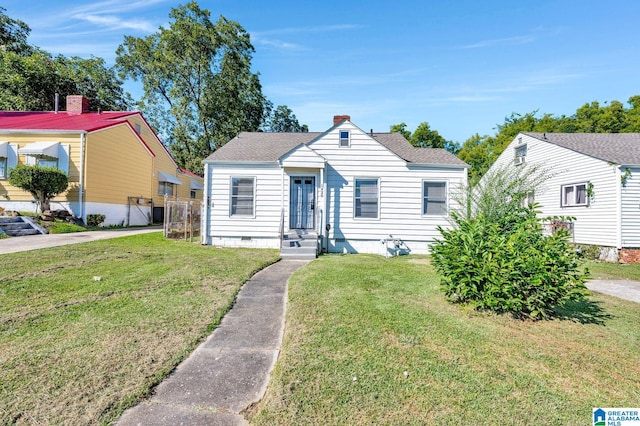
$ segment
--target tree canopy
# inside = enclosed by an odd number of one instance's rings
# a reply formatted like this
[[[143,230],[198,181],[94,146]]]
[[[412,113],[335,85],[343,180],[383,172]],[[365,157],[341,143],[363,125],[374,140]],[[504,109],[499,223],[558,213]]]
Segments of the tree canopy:
[[[121,81],[112,68],[108,68],[102,58],[85,59],[78,57],[53,56],[48,52],[28,44],[27,39],[31,30],[26,23],[10,18],[4,13],[5,9],[0,7],[0,110],[36,111],[53,110],[56,92],[63,96],[77,94],[87,97],[93,110],[127,110],[133,103],[130,95],[124,92]]]
[[[404,122],[390,126],[390,131],[393,133],[401,133],[413,146],[418,147],[443,148],[455,154],[459,148],[458,144],[452,141],[448,141],[435,130],[431,129],[429,124],[426,121],[419,124],[415,131],[413,133],[405,128],[408,126]]]
[[[504,123],[497,125],[496,132],[493,136],[475,134],[465,141],[458,154],[459,158],[471,165],[469,176],[471,182],[476,182],[483,175],[519,132],[594,133],[607,133],[640,132],[640,95],[630,97],[628,101],[630,107],[626,108],[623,103],[614,100],[603,105],[596,101],[585,104],[576,110],[575,114],[571,116],[554,116],[550,114],[539,115],[537,111],[524,114],[513,113],[504,119]]]
[[[290,108],[285,105],[280,105],[272,110],[267,121],[263,127],[263,130],[270,132],[308,132],[308,126],[304,124],[300,124],[296,116]]]
[[[197,173],[203,173],[202,160],[241,131],[257,131],[268,115],[270,105],[262,93],[258,74],[251,71],[251,61],[254,50],[249,35],[240,24],[221,16],[215,23],[210,20],[210,11],[201,9],[195,1],[171,10],[169,28],[160,27],[158,31],[144,38],[127,36],[117,50],[116,64],[123,78],[128,77],[142,82],[144,93],[140,106],[152,125],[157,129],[176,158],[179,165]]]

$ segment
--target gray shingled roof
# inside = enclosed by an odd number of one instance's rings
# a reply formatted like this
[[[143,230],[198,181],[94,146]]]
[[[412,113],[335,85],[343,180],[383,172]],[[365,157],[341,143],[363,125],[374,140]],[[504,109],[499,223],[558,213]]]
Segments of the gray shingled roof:
[[[324,133],[319,132],[293,133],[247,132],[243,132],[205,159],[206,162],[219,161],[274,162],[293,149],[301,144],[308,144]],[[413,147],[400,133],[373,133],[373,138],[401,158],[410,163],[423,164],[440,164],[466,166],[464,162],[444,149],[424,148]]]
[[[640,133],[543,133],[523,132],[523,134],[602,160],[621,165],[640,165]]]

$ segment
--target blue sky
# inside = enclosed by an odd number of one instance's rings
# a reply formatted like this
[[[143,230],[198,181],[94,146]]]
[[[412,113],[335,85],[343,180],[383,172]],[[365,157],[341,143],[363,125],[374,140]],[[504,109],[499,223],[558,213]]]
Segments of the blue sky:
[[[625,103],[630,96],[640,94],[640,1],[591,1],[540,0],[533,2],[495,1],[376,0],[360,1],[311,1],[202,0],[200,6],[211,11],[214,21],[220,15],[240,23],[250,34],[255,48],[253,70],[260,73],[264,94],[276,105],[286,104],[314,132],[330,128],[333,115],[348,114],[362,130],[388,131],[391,124],[405,122],[411,131],[424,120],[447,139],[462,142],[474,134],[493,134],[495,126],[512,113],[534,112],[569,115],[585,103],[596,100],[602,103],[616,99]],[[24,21],[33,29],[29,41],[54,54],[103,57],[110,65],[114,63],[115,51],[125,35],[143,37],[157,30],[160,25],[167,26],[170,9],[187,1],[159,0],[51,1],[3,0],[7,15]],[[127,89],[135,98],[140,96],[139,86],[128,82]]]

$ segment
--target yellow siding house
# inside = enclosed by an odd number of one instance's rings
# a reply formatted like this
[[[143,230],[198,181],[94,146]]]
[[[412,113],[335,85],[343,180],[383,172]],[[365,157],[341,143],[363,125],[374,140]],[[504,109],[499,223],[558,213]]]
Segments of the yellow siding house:
[[[8,177],[10,169],[20,164],[58,167],[68,175],[69,185],[67,191],[54,199],[51,204],[51,209],[66,209],[85,222],[88,214],[105,214],[105,225],[143,225],[162,221],[165,196],[184,199],[202,199],[203,178],[181,169],[140,112],[89,112],[87,98],[75,95],[67,97],[67,111],[39,112],[0,112],[0,206],[8,210],[35,211],[36,205],[30,194],[9,184]]]

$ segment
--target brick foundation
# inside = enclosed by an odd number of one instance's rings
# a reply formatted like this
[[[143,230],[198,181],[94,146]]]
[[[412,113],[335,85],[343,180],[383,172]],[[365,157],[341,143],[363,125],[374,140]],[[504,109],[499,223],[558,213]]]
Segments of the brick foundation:
[[[619,252],[619,259],[621,263],[640,263],[640,249],[634,249],[622,248]]]

